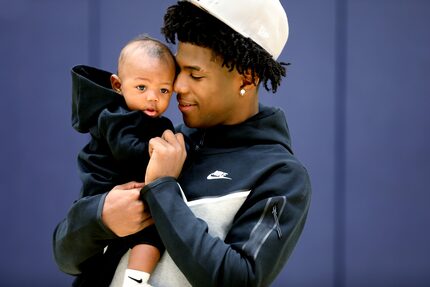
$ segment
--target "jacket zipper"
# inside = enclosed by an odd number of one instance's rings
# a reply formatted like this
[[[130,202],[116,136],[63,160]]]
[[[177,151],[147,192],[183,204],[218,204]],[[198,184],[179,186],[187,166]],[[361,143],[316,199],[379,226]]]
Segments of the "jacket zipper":
[[[204,145],[204,141],[206,132],[204,131],[202,134],[202,136],[200,140],[199,145],[198,143],[195,147],[195,151],[199,151],[202,146]]]
[[[278,233],[278,238],[281,239],[282,237],[282,233],[279,222],[277,207],[277,204],[274,204],[272,208],[272,215],[273,215],[276,227],[277,235]]]

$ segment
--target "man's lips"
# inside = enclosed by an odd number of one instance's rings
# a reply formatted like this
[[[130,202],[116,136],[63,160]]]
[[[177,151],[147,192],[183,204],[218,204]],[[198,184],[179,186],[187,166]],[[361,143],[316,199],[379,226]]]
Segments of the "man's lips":
[[[178,103],[178,107],[181,112],[186,112],[192,110],[196,105],[197,104],[183,101],[179,101]]]
[[[178,98],[178,107],[181,112],[186,112],[194,108],[197,104],[191,101],[189,101],[182,99],[179,96]]]

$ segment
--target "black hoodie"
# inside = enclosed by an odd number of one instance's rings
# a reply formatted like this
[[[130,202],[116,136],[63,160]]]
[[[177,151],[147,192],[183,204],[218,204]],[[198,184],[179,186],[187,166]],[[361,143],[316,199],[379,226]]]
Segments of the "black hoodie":
[[[133,180],[143,182],[147,163],[149,162],[148,145],[149,139],[160,135],[167,129],[174,130],[171,121],[164,117],[152,118],[140,111],[130,111],[127,107],[123,97],[111,89],[110,79],[111,73],[89,66],[80,65],[74,67],[71,72],[72,76],[72,125],[78,132],[91,134],[91,140],[81,151],[78,156],[78,163],[81,177],[83,184],[82,195],[93,195],[109,191],[116,185],[122,184]]]
[[[311,196],[310,182],[307,171],[292,153],[289,134],[284,114],[281,110],[260,105],[258,114],[237,125],[212,127],[204,130],[190,129],[182,125],[177,130],[185,135],[191,143],[186,162],[179,178],[160,178],[142,188],[142,198],[149,208],[160,236],[166,248],[166,252],[150,279],[152,286],[268,286],[283,268],[301,233],[305,223]],[[57,263],[64,272],[74,274],[90,272],[81,263],[101,253],[107,241],[116,237],[102,224],[101,213],[104,197],[90,198],[82,198],[73,205],[66,218],[58,225],[54,235],[54,252]],[[123,259],[117,268],[113,281],[114,285],[120,282],[125,267]]]

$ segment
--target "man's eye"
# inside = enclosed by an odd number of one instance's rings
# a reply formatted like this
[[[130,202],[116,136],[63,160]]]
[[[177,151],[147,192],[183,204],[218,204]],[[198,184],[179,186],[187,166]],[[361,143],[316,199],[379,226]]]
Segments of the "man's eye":
[[[137,89],[141,91],[145,91],[146,90],[146,86],[143,85],[139,85],[138,87],[137,85]]]
[[[198,76],[191,74],[190,73],[190,77],[195,80],[199,80],[203,78],[202,76]]]
[[[166,94],[170,92],[168,91],[170,90],[164,88],[160,89],[160,91],[162,94]]]

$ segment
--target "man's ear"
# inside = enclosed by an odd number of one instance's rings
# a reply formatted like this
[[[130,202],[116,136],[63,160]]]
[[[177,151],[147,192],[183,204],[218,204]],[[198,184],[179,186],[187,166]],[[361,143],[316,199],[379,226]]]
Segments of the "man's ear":
[[[119,94],[121,94],[121,81],[119,77],[115,74],[112,74],[110,78],[111,85],[113,90]]]
[[[256,75],[252,76],[252,73],[250,69],[249,69],[245,71],[244,72],[241,76],[242,76],[242,83],[240,88],[246,91],[250,91],[256,89],[259,83],[259,77]]]

